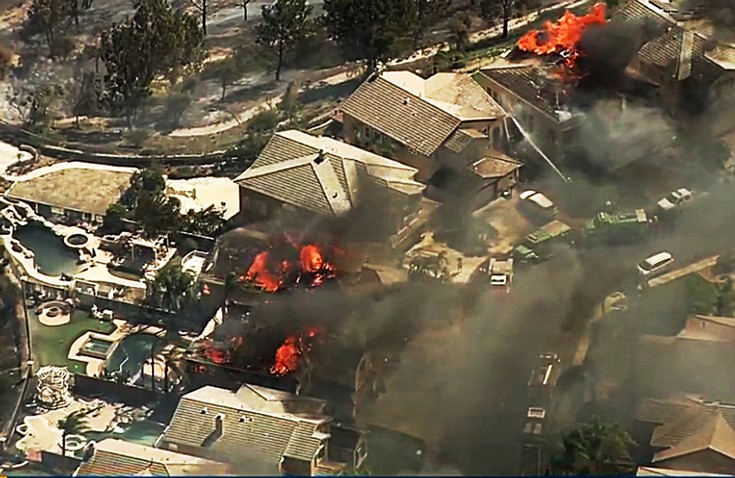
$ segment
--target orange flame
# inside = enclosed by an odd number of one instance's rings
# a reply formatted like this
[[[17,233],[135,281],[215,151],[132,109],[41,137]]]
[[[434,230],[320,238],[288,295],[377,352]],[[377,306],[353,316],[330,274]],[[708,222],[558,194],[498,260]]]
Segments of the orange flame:
[[[572,12],[567,10],[564,14],[556,23],[546,22],[543,31],[535,30],[530,31],[523,35],[516,45],[520,50],[532,52],[538,55],[563,54],[565,58],[565,62],[568,67],[573,67],[579,55],[577,46],[585,29],[591,24],[606,24],[606,4],[597,2],[592,8],[591,12],[583,16],[577,16]]]
[[[253,283],[268,292],[276,292],[284,287],[284,281],[291,272],[297,270],[298,274],[296,282],[300,282],[305,273],[309,275],[307,286],[319,286],[328,278],[332,278],[336,275],[334,267],[326,260],[318,246],[311,244],[300,247],[295,243],[289,240],[290,244],[299,251],[299,259],[298,264],[293,264],[287,260],[281,261],[274,271],[269,268],[269,260],[271,259],[269,251],[263,251],[256,256],[247,272],[241,279]]]
[[[311,349],[311,340],[315,338],[318,334],[318,330],[314,328],[308,330],[304,336],[292,336],[287,338],[281,346],[277,349],[275,357],[275,362],[270,369],[270,373],[277,376],[283,376],[295,371],[299,367],[300,359],[303,354]]]

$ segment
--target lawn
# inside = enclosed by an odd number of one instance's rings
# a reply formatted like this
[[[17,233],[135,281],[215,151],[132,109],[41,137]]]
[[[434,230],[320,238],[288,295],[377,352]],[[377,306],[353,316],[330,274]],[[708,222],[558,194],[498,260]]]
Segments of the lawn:
[[[82,362],[67,359],[69,350],[73,341],[86,332],[93,331],[105,334],[113,331],[115,327],[112,323],[91,318],[87,312],[79,311],[73,311],[71,322],[65,325],[53,327],[45,326],[38,321],[34,312],[29,310],[29,316],[34,360],[38,366],[50,365],[65,366],[73,373],[85,373],[87,365]]]

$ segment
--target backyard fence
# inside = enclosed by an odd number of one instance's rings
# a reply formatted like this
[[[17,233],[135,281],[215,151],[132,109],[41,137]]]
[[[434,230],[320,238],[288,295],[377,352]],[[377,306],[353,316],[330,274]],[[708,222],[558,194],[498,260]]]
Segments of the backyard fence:
[[[110,402],[120,402],[130,406],[137,407],[153,404],[162,398],[164,394],[160,392],[136,386],[132,386],[117,382],[89,376],[81,374],[74,374],[73,389],[76,394],[91,398],[100,398]]]

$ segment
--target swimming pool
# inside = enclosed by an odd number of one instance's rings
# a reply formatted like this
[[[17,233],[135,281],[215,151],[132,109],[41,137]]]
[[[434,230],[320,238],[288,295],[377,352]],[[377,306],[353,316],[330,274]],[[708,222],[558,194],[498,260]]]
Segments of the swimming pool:
[[[13,233],[13,237],[34,253],[36,267],[45,274],[56,276],[63,273],[74,274],[78,272],[78,253],[65,246],[63,239],[42,224],[35,222],[31,222],[20,227]]]
[[[81,348],[80,352],[85,355],[87,355],[98,358],[107,358],[108,353],[114,342],[93,337],[89,337],[84,343]]]
[[[128,384],[143,385],[143,365],[151,356],[152,349],[160,344],[161,339],[154,335],[142,333],[136,333],[123,338],[119,344],[114,350],[106,362],[104,367],[107,374],[118,375],[125,377]]]
[[[127,425],[121,425],[122,433],[109,432],[107,433],[99,433],[91,432],[85,434],[85,437],[91,440],[99,441],[105,438],[117,438],[126,441],[149,446],[153,446],[160,435],[162,435],[166,427],[162,424],[146,420],[146,421],[137,422]]]

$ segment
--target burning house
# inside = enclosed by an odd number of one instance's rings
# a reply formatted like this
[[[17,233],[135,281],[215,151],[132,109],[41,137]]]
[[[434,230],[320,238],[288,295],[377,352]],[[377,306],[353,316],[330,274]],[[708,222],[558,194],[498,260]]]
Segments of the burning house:
[[[326,413],[326,402],[253,385],[243,385],[238,391],[233,391],[209,386],[200,388],[183,396],[166,431],[159,440],[158,446],[165,449],[235,464],[240,470],[258,464],[263,470],[258,474],[269,475],[282,474],[308,476],[328,474],[335,475],[360,468],[368,453],[364,435],[359,430],[342,426]]]
[[[398,162],[331,138],[311,135],[300,131],[291,130],[275,133],[252,166],[235,179],[240,187],[241,210],[246,221],[250,222],[275,220],[290,230],[336,234],[343,240],[385,243],[385,237],[393,247],[413,237],[436,206],[421,196],[425,186],[413,179],[418,170]]]
[[[637,77],[625,74],[626,67],[635,54],[635,50],[622,27],[608,23],[604,4],[596,4],[586,15],[577,15],[567,10],[556,22],[547,22],[541,31],[532,30],[523,36],[508,56],[475,73],[474,78],[510,116],[511,136],[518,140],[517,147],[532,157],[541,156],[541,162],[551,166],[559,175],[563,175],[559,168],[580,167],[588,171],[606,174],[613,173],[640,159],[652,157],[669,147],[673,137],[666,124],[652,134],[650,127],[633,131],[629,126],[654,115],[652,105],[656,97],[651,86]]]

